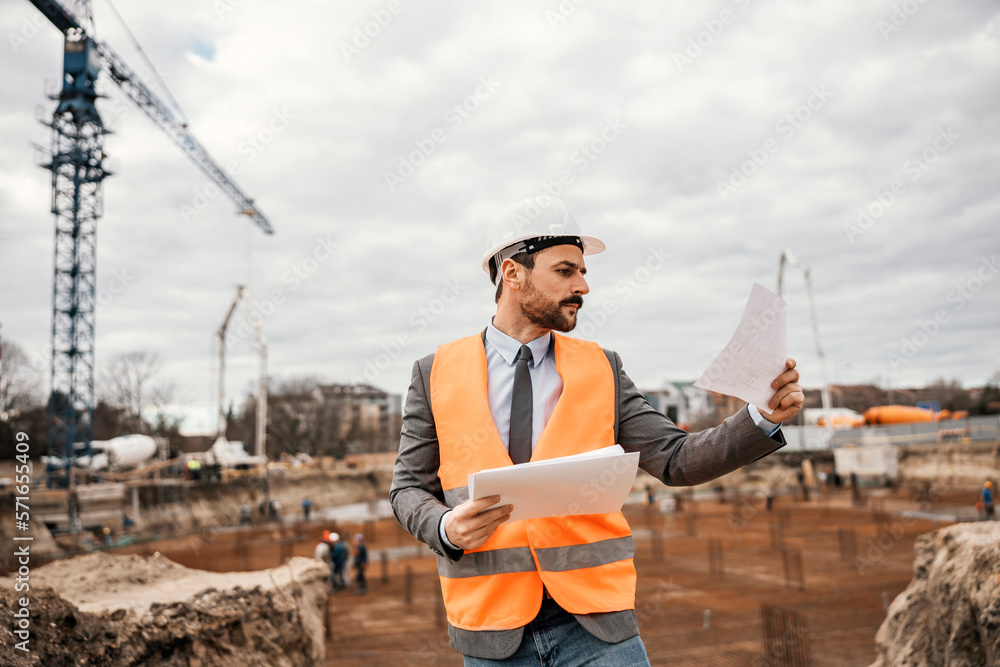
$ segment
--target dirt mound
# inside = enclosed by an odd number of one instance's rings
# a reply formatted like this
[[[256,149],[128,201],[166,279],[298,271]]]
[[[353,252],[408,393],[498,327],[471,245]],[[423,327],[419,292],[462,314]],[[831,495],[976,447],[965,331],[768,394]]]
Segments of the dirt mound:
[[[12,489],[0,491],[0,538],[6,544],[10,544],[12,536],[19,535],[29,535],[33,537],[31,551],[32,555],[45,556],[58,554],[61,550],[44,524],[39,518],[39,512],[32,508],[29,521],[30,528],[26,531],[16,530],[16,522],[17,510],[24,510],[16,505],[16,495]],[[33,501],[28,505],[34,505]]]
[[[264,480],[253,478],[242,478],[223,482],[205,481],[182,487],[183,499],[175,499],[161,505],[151,500],[154,495],[146,488],[138,521],[138,529],[148,533],[167,535],[185,534],[208,527],[237,525],[240,518],[240,506],[245,503],[251,507],[256,521],[263,521],[262,505],[267,498],[280,501],[282,517],[302,517],[301,501],[307,497],[313,502],[313,516],[320,517],[327,509],[387,496],[391,477],[391,466],[383,470],[375,469],[363,473],[349,470],[327,471],[272,471],[268,484],[269,492],[265,492]]]
[[[184,568],[162,557],[116,556],[100,553],[51,564],[32,572],[30,597],[31,625],[30,654],[14,649],[15,640],[9,627],[0,628],[0,664],[6,665],[185,666],[193,667],[266,666],[294,667],[321,664],[324,659],[323,612],[326,600],[327,567],[312,559],[295,558],[275,569],[255,572],[219,574]],[[14,579],[0,580],[0,614],[9,619],[21,594],[13,589]]]
[[[908,588],[894,600],[876,637],[878,659],[871,667],[905,666],[910,667],[979,667],[1000,664],[1000,522],[959,523],[920,537],[915,546],[914,578]]]
[[[899,471],[901,477],[908,480],[925,480],[935,483],[944,482],[954,486],[963,486],[978,490],[985,479],[996,479],[1000,474],[1000,447],[995,443],[969,443],[960,445],[939,445],[935,447],[922,446],[902,447],[898,449]]]

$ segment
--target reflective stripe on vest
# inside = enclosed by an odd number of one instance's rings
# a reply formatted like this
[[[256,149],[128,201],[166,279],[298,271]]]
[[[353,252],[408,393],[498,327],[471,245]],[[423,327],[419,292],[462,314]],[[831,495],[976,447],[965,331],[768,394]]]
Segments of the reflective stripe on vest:
[[[634,608],[635,574],[631,533],[622,513],[544,518],[502,524],[484,545],[463,555],[457,563],[439,556],[438,567],[449,623],[465,630],[500,630],[520,627],[532,621],[540,608],[543,585],[565,610],[579,614],[617,611]],[[447,505],[453,507],[468,499],[468,473],[512,464],[492,419],[487,396],[487,364],[482,335],[475,335],[438,348],[430,375],[430,397],[440,448],[440,477]],[[598,344],[553,334],[556,369],[563,380],[563,389],[551,417],[537,441],[531,461],[576,454],[614,444],[614,372]],[[581,505],[596,492],[592,489],[581,489]]]

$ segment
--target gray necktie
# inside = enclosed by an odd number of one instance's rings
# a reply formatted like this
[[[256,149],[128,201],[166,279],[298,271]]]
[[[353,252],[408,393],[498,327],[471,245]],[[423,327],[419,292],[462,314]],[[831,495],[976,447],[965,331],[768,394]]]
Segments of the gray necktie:
[[[508,451],[513,464],[523,463],[529,461],[531,456],[532,426],[532,408],[533,400],[531,383],[528,364],[532,357],[531,351],[527,345],[522,345],[519,354],[515,367],[510,419],[509,442]]]

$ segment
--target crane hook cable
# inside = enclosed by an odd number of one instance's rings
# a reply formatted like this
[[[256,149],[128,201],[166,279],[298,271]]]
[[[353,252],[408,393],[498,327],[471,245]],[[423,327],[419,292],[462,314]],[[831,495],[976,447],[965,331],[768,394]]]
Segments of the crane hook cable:
[[[111,0],[106,0],[109,7],[141,56],[148,66],[153,75],[159,83],[165,95],[169,98],[180,118],[181,124],[187,124],[187,118],[179,104],[168,88],[166,83],[160,75],[158,70],[141,46],[136,38]]]

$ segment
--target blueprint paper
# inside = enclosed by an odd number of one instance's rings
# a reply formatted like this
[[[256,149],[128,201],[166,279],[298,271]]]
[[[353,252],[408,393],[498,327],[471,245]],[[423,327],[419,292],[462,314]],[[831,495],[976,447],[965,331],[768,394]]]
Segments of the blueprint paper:
[[[780,297],[759,284],[755,283],[737,329],[723,351],[694,383],[696,387],[736,397],[767,412],[771,412],[768,403],[775,393],[769,384],[785,370],[786,352],[786,304]]]
[[[632,487],[638,464],[639,452],[626,454],[619,444],[582,454],[526,463],[481,471],[469,475],[469,495],[472,500],[494,495],[501,496],[500,504],[511,504],[513,508],[509,521],[556,516],[612,513],[620,511]]]

